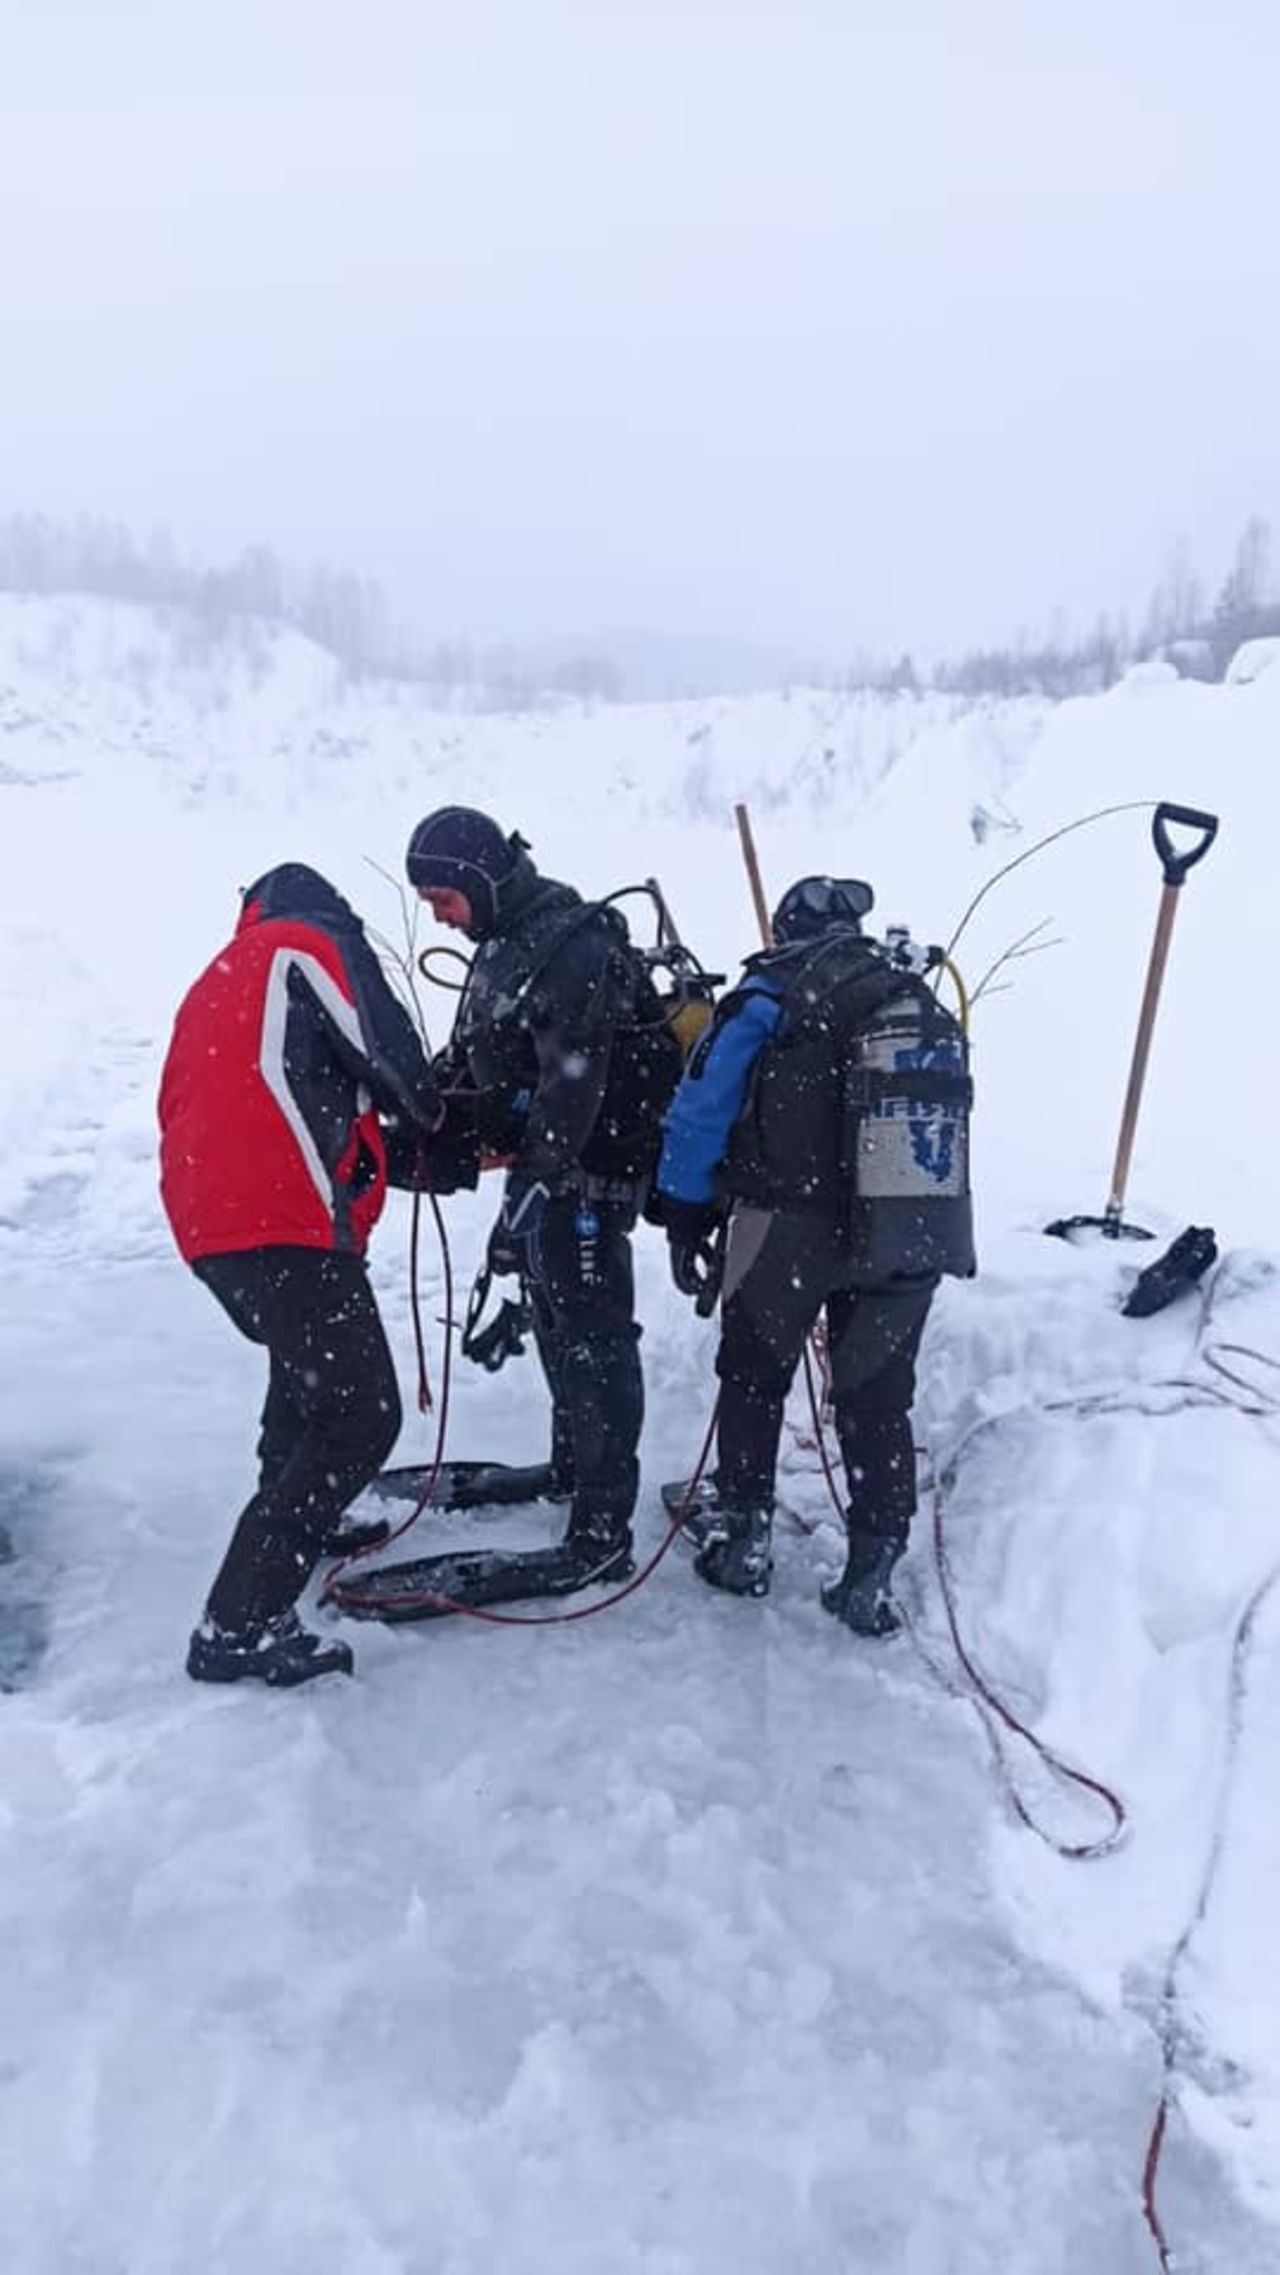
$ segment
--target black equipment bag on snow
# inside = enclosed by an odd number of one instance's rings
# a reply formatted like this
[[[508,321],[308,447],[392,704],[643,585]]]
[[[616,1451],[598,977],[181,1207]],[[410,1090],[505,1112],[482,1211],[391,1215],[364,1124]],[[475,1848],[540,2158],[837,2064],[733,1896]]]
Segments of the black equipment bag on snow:
[[[969,1116],[973,1098],[966,1038],[958,1021],[937,999],[923,977],[850,928],[811,943],[765,952],[747,964],[782,999],[782,1018],[756,1060],[746,1101],[732,1136],[721,1183],[727,1196],[765,1207],[823,1211],[842,1219],[851,1237],[855,1261],[871,1278],[936,1273],[969,1276],[975,1269],[969,1175]]]

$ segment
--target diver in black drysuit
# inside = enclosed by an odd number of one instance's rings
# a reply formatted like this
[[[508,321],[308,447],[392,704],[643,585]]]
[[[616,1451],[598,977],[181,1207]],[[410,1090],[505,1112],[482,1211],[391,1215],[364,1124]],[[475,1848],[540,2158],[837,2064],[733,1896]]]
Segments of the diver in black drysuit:
[[[612,908],[584,902],[574,888],[539,875],[522,840],[473,809],[447,806],[417,825],[406,857],[409,880],[440,920],[462,929],[477,946],[450,1041],[435,1062],[449,1113],[472,1123],[482,1156],[508,1163],[502,1210],[487,1251],[493,1272],[519,1273],[552,1403],[551,1452],[544,1470],[530,1484],[569,1503],[565,1540],[550,1551],[446,1559],[439,1574],[441,1593],[492,1602],[621,1577],[631,1569],[631,1523],[638,1487],[637,1449],[644,1408],[630,1241],[658,1151],[661,1117],[679,1069],[679,1054],[620,916]]]

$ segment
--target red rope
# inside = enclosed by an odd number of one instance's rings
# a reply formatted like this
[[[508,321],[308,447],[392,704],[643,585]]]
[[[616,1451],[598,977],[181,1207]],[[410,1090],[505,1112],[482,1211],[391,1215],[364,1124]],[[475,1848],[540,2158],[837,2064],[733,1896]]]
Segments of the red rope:
[[[1255,1417],[1273,1417],[1276,1412],[1276,1394],[1264,1389],[1239,1370],[1226,1364],[1223,1355],[1249,1360],[1258,1365],[1280,1373],[1280,1361],[1254,1347],[1233,1342],[1219,1341],[1202,1346],[1201,1356],[1226,1382],[1245,1394],[1248,1404],[1234,1399],[1228,1401],[1242,1412]]]
[[[820,1464],[836,1514],[843,1525],[845,1514],[843,1502],[827,1445],[823,1422],[830,1398],[830,1369],[825,1336],[815,1330],[812,1343],[812,1358],[809,1347],[805,1348],[803,1355],[806,1388],[813,1422],[813,1444],[819,1456]],[[815,1361],[819,1381],[815,1383]]]
[[[1178,1979],[1190,1945],[1207,1915],[1223,1854],[1242,1731],[1247,1687],[1246,1668],[1253,1637],[1264,1604],[1280,1580],[1280,1564],[1255,1589],[1238,1620],[1232,1642],[1228,1673],[1227,1730],[1209,1844],[1193,1910],[1169,1957],[1161,1989],[1159,2038],[1161,2059],[1161,2089],[1144,2160],[1142,2184],[1143,2211],[1158,2252],[1162,2270],[1174,2270],[1176,2263],[1158,2212],[1156,2186],[1169,2117],[1172,2112],[1179,2047],[1178,2014]]]
[[[971,1687],[971,1701],[983,1715],[998,1780],[1020,1822],[1066,1860],[1090,1860],[1107,1855],[1119,1844],[1127,1823],[1127,1810],[1108,1785],[1070,1764],[1018,1719],[976,1666],[962,1638],[954,1596],[954,1580],[944,1534],[944,1504],[955,1477],[960,1456],[977,1432],[992,1426],[1003,1417],[990,1417],[964,1440],[934,1488],[933,1541],[939,1582],[954,1651]],[[1055,1775],[1101,1798],[1114,1819],[1110,1833],[1095,1842],[1065,1845],[1040,1825],[1022,1798],[987,1716],[992,1716],[1009,1731],[1023,1739]],[[805,1372],[817,1447],[834,1507],[843,1521],[843,1507],[827,1446],[813,1370],[806,1349]],[[965,1697],[923,1646],[913,1625],[908,1629],[924,1664],[951,1696]],[[825,1350],[814,1345],[820,1366],[825,1366]]]
[[[1115,1851],[1129,1824],[1127,1808],[1108,1784],[1070,1763],[1025,1724],[1014,1713],[978,1668],[961,1635],[954,1588],[954,1578],[943,1525],[961,1454],[976,1435],[1005,1419],[998,1415],[979,1422],[962,1443],[936,1481],[933,1497],[933,1539],[936,1567],[953,1648],[971,1688],[974,1702],[1007,1731],[1025,1741],[1053,1775],[1100,1799],[1112,1818],[1111,1830],[1094,1842],[1064,1843],[1038,1823],[1021,1794],[989,1721],[986,1726],[1000,1781],[1015,1813],[1024,1826],[1066,1861],[1095,1860]],[[954,1689],[921,1646],[913,1628],[912,1636],[927,1665],[950,1689]]]
[[[1160,2090],[1143,2161],[1141,2192],[1143,2213],[1165,2275],[1171,2275],[1177,2263],[1157,2206],[1157,2183],[1175,2097],[1180,2040],[1178,2020],[1179,1976],[1188,1951],[1208,1912],[1224,1849],[1246,1700],[1246,1670],[1251,1643],[1263,1607],[1280,1580],[1280,1564],[1255,1589],[1236,1624],[1229,1663],[1226,1736],[1211,1835],[1193,1910],[1170,1954],[1161,1989],[1158,2038],[1161,2064]],[[1151,1383],[1147,1390],[1178,1393],[1176,1406],[1160,1406],[1110,1393],[1054,1403],[1050,1411],[1094,1414],[1136,1411],[1157,1416],[1199,1405],[1214,1405],[1265,1422],[1276,1416],[1275,1396],[1225,1361],[1222,1354],[1280,1372],[1280,1361],[1245,1344],[1201,1342],[1200,1355],[1231,1390],[1187,1376]],[[934,1528],[940,1575],[954,1646],[980,1698],[1010,1729],[1031,1737],[981,1680],[962,1644],[955,1616],[950,1570],[942,1531],[944,1508],[965,1443],[1003,1417],[988,1417],[956,1450],[935,1492]],[[1127,1814],[1110,1789],[1070,1768],[1030,1739],[1059,1772],[1099,1794],[1118,1815],[1111,1838],[1092,1847],[1058,1848],[1065,1857],[1101,1856],[1119,1844]],[[988,1734],[1007,1789],[1021,1820],[1045,1839],[1024,1809],[989,1723]]]
[[[410,1305],[418,1373],[417,1400],[419,1412],[425,1413],[430,1410],[432,1403],[419,1294],[419,1249],[421,1194],[415,1190],[412,1201],[410,1241]],[[446,1258],[446,1272],[448,1250],[441,1225],[442,1248]]]
[[[814,1327],[802,1351],[808,1397],[813,1424],[813,1435],[805,1431],[796,1423],[788,1421],[786,1426],[799,1450],[819,1453],[823,1468],[827,1469],[823,1436],[823,1421],[832,1409],[832,1384],[828,1346],[824,1325],[820,1320]],[[818,1382],[815,1387],[815,1368]]]
[[[783,1424],[797,1450],[803,1454],[816,1453],[837,1513],[843,1522],[843,1508],[831,1468],[822,1423],[830,1409],[832,1392],[829,1355],[824,1325],[820,1320],[815,1326],[802,1352],[807,1394],[813,1422],[812,1432],[806,1431],[788,1417]],[[811,1534],[818,1529],[818,1521],[790,1508],[785,1512],[802,1533]],[[800,1469],[797,1465],[796,1474],[813,1474],[808,1468]]]
[[[1162,2270],[1172,2270],[1175,2265],[1157,2207],[1155,2197],[1156,2180],[1165,2137],[1170,2106],[1170,2063],[1166,2061],[1165,2080],[1150,2136],[1144,2161],[1142,2181],[1142,2200],[1144,2215],[1154,2240]]]

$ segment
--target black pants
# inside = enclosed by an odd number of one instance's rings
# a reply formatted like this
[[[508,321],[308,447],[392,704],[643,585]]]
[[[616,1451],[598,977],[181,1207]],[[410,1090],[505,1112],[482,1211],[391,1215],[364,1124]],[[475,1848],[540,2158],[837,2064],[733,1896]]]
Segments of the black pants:
[[[525,1270],[524,1283],[532,1312],[536,1344],[552,1398],[552,1461],[558,1481],[572,1492],[570,1536],[623,1530],[630,1523],[638,1490],[637,1450],[645,1406],[638,1344],[630,1237],[635,1220],[635,1208],[617,1201],[585,1201],[566,1193],[547,1201]]]
[[[934,1276],[867,1283],[852,1265],[847,1241],[836,1223],[818,1215],[738,1208],[731,1222],[722,1300],[722,1327],[717,1367],[721,1382],[717,1477],[721,1498],[737,1506],[771,1506],[784,1404],[808,1334],[824,1308],[836,1424],[850,1495],[847,1518],[850,1536],[905,1540],[916,1503],[914,1451],[910,1423],[918,1345],[938,1281]]]
[[[379,1470],[400,1433],[401,1407],[395,1368],[362,1258],[315,1249],[279,1246],[198,1259],[193,1268],[243,1334],[269,1351],[269,1385],[260,1423],[258,1488],[242,1512],[208,1600],[208,1616],[225,1630],[253,1630],[295,1604],[344,1508]]]

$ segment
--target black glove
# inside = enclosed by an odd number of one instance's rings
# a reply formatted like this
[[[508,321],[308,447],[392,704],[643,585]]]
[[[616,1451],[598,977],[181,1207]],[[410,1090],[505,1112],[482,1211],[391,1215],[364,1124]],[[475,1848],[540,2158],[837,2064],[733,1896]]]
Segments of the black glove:
[[[475,1130],[466,1117],[449,1110],[433,1130],[399,1119],[382,1121],[389,1184],[399,1188],[447,1194],[476,1187],[479,1179],[479,1145]]]
[[[516,1167],[509,1172],[501,1211],[491,1234],[487,1253],[489,1268],[497,1276],[528,1272],[545,1206],[552,1195],[548,1181]]]
[[[669,1263],[674,1284],[682,1294],[696,1298],[699,1311],[707,1314],[713,1307],[719,1291],[724,1208],[720,1202],[690,1202],[663,1195],[661,1207],[669,1245]]]

